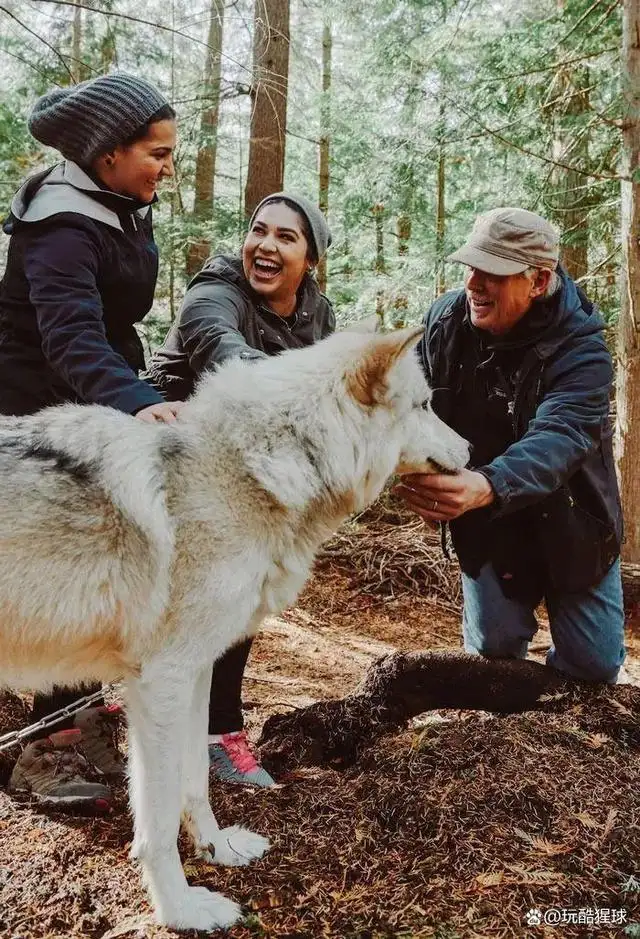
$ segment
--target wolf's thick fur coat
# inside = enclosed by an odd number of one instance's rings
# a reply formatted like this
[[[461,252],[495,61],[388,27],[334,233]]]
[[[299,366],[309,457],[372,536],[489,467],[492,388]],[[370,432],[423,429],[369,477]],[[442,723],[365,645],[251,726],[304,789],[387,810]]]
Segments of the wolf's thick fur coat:
[[[0,686],[38,689],[90,680],[125,679],[129,740],[130,793],[135,825],[133,853],[139,859],[157,918],[170,926],[208,930],[234,923],[241,914],[236,902],[186,882],[176,844],[181,819],[199,854],[220,864],[244,864],[268,850],[267,839],[237,827],[219,829],[208,800],[207,711],[212,663],[232,645],[257,630],[263,617],[293,604],[307,577],[316,551],[348,515],[374,501],[392,472],[427,471],[435,464],[454,471],[466,465],[469,445],[435,416],[414,348],[422,330],[410,328],[385,337],[342,332],[314,346],[255,363],[233,361],[203,380],[175,425],[149,425],[105,407],[65,405],[25,418],[0,420]]]

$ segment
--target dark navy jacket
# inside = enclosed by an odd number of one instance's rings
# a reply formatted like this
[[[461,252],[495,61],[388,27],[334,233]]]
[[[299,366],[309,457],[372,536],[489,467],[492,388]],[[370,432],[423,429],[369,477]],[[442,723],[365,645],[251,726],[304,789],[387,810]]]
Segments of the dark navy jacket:
[[[124,196],[103,190],[77,165],[68,161],[28,179],[15,198],[3,231],[11,235],[6,269],[0,287],[0,413],[28,414],[42,407],[66,401],[100,403],[133,414],[144,407],[162,401],[162,397],[136,374],[145,367],[142,346],[133,324],[142,319],[152,306],[158,266],[157,248],[153,239],[150,207]]]
[[[537,600],[549,589],[578,592],[598,583],[618,556],[622,535],[622,517],[613,457],[609,405],[613,370],[599,313],[564,272],[560,272],[562,288],[549,299],[539,301],[505,337],[495,337],[471,325],[464,291],[453,291],[438,299],[425,316],[425,334],[419,349],[425,373],[434,391],[433,405],[438,415],[474,444],[471,464],[489,479],[498,499],[494,505],[467,513],[449,525],[462,569],[474,576],[488,560],[502,579],[505,594]]]
[[[297,311],[293,318],[284,319],[265,306],[261,298],[251,287],[244,274],[241,257],[218,255],[209,259],[200,273],[192,280],[186,293],[178,319],[169,332],[162,347],[153,354],[148,373],[149,381],[170,400],[183,400],[192,393],[198,377],[204,370],[212,370],[230,358],[254,359],[277,354],[286,349],[308,346],[330,334],[335,328],[335,318],[331,304],[321,292],[312,276],[305,276],[298,291]]]

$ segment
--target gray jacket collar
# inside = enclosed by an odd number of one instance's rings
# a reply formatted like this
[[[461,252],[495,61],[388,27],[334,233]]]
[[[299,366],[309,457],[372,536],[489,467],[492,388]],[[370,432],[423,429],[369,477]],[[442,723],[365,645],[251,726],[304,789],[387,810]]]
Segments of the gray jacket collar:
[[[18,220],[29,223],[38,222],[57,214],[70,212],[80,214],[104,223],[123,232],[118,212],[97,200],[96,195],[104,192],[79,165],[66,159],[51,169],[28,178],[14,197],[11,206],[11,213]],[[121,211],[143,218],[149,213],[150,205],[140,207],[135,199],[109,192],[110,201],[122,206]],[[39,180],[41,181],[38,190],[32,195],[33,191]]]

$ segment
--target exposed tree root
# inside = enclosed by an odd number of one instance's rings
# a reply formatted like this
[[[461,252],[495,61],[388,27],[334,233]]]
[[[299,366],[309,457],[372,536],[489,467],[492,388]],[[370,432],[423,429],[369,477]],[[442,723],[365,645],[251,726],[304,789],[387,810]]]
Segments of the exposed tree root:
[[[259,743],[261,758],[270,771],[279,774],[302,765],[349,765],[379,736],[404,726],[410,718],[427,711],[448,708],[489,711],[502,714],[531,710],[564,708],[570,703],[595,697],[636,697],[640,706],[640,691],[622,686],[610,687],[568,680],[547,667],[531,661],[486,659],[461,653],[394,653],[383,657],[372,665],[358,688],[343,699],[323,701],[285,715],[274,715],[266,721]],[[640,715],[629,712],[632,719],[627,731],[637,735],[640,746]]]

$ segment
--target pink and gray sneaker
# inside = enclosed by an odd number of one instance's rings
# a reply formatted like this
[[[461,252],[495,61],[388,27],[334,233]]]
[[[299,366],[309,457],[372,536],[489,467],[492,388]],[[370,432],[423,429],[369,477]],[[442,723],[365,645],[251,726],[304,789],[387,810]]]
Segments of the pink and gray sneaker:
[[[251,786],[267,788],[275,786],[275,781],[270,775],[257,761],[249,745],[246,732],[240,731],[220,735],[219,741],[209,743],[209,761],[212,774],[221,781]]]

